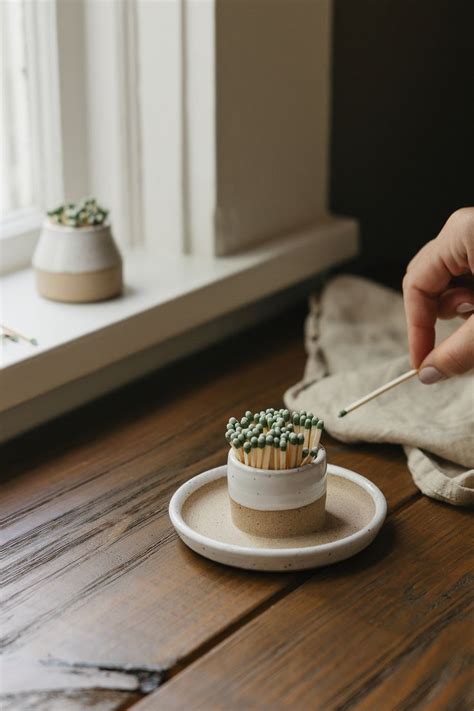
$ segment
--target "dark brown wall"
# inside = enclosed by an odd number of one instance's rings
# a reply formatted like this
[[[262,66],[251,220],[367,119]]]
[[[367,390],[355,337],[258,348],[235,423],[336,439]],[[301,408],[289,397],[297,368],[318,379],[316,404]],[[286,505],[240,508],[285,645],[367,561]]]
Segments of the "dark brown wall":
[[[355,268],[373,274],[374,270],[402,272],[405,264],[421,245],[436,235],[450,213],[460,206],[474,203],[474,156],[473,145],[474,123],[474,3],[457,0],[335,0],[334,31],[332,140],[331,155],[331,209],[336,213],[354,216],[360,220],[363,253]]]

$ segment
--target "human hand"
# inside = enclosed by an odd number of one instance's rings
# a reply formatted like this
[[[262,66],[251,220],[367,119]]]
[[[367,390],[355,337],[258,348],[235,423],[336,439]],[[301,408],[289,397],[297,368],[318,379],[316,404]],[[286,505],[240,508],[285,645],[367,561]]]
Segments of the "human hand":
[[[421,382],[430,384],[450,376],[466,372],[474,367],[474,314],[474,273],[474,208],[462,208],[451,215],[437,237],[422,248],[409,264],[403,282],[403,288],[410,354],[413,366],[418,369]],[[435,348],[435,325],[437,318],[449,319],[459,316],[467,320],[458,329]]]

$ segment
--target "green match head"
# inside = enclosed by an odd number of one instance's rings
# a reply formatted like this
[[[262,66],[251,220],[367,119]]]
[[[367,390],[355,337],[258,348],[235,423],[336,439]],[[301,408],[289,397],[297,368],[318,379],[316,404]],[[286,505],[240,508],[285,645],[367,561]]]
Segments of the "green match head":
[[[260,422],[256,425],[255,429],[257,432],[261,434],[262,433],[264,428],[262,424]]]
[[[307,418],[305,421],[304,425],[305,429],[311,429],[312,425],[312,420],[311,418]]]
[[[317,417],[313,417],[312,420],[312,426],[315,427],[316,427],[319,420]]]
[[[306,436],[302,433],[299,433],[297,436],[298,445],[300,445],[300,446],[304,443],[305,437]]]
[[[285,439],[281,439],[280,442],[280,450],[284,452],[287,450],[287,440]]]
[[[253,436],[250,441],[252,448],[256,448],[258,445],[258,438],[255,436]]]
[[[259,420],[259,424],[263,427],[266,427],[267,423],[265,415],[261,416]]]
[[[260,415],[259,413],[255,413],[253,416],[253,419],[254,423],[258,423],[259,421]]]
[[[286,427],[286,430],[290,433],[294,431],[294,425],[292,423],[288,423]]]
[[[244,434],[242,433],[240,433],[237,437],[237,438],[242,444],[244,443],[246,439]]]
[[[246,453],[250,453],[252,446],[250,442],[245,442],[243,446],[245,454]]]
[[[267,408],[266,413],[267,414],[271,414],[273,415],[275,411],[274,408]]]
[[[228,443],[229,441],[229,444],[232,440],[234,436],[234,434],[231,430],[227,430],[226,434],[225,432],[225,437]]]
[[[300,417],[298,413],[296,412],[294,412],[292,418],[292,422],[294,426],[298,426],[299,425]]]
[[[314,416],[312,412],[308,412],[306,416],[307,418],[312,419]]]
[[[279,448],[280,444],[280,441],[278,437],[275,437],[273,441],[273,447],[275,448]]]
[[[318,448],[312,448],[310,452],[310,454],[311,458],[315,459],[318,453]]]
[[[253,418],[253,413],[249,410],[248,409],[245,413],[245,416],[250,422]]]
[[[240,421],[241,426],[244,427],[248,427],[250,423],[247,417],[242,417]]]
[[[234,425],[238,423],[238,421],[235,417],[231,417],[229,420],[229,424],[230,424]]]
[[[282,432],[281,428],[277,426],[274,429],[275,436],[280,437],[282,433]]]
[[[343,409],[339,412],[338,417],[342,418],[348,414],[346,410],[344,409]]]
[[[290,413],[288,409],[285,409],[282,414],[284,420],[287,422],[290,420]]]
[[[284,426],[285,422],[284,418],[280,417],[279,416],[276,420],[276,425],[281,428],[282,427]]]
[[[295,433],[291,433],[289,439],[290,444],[293,445],[297,445],[298,443],[298,437]]]
[[[323,420],[319,420],[317,425],[317,429],[322,430],[324,429],[324,422]]]
[[[274,440],[273,436],[269,434],[268,433],[265,439],[265,443],[268,445],[272,445]]]
[[[238,449],[241,447],[241,441],[240,443],[239,439],[236,438],[232,440],[232,446]]]
[[[310,450],[307,448],[303,448],[302,453],[302,455],[303,459],[307,457],[309,454]]]

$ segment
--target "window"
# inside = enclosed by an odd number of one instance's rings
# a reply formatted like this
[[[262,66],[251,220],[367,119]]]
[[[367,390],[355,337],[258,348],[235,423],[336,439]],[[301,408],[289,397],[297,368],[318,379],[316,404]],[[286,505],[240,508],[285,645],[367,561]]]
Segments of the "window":
[[[110,209],[114,233],[122,247],[143,246],[210,257],[241,251],[273,236],[316,223],[326,217],[328,125],[330,8],[329,0],[226,3],[220,0],[126,0],[76,0],[69,2],[58,0],[11,0],[1,3],[3,32],[11,40],[5,43],[5,106],[2,131],[9,134],[3,160],[12,180],[5,180],[5,210],[36,208],[36,219],[57,201],[94,195]],[[27,263],[33,244],[30,238],[20,255],[18,235],[26,226],[19,223],[2,233],[10,238],[11,255]]]
[[[38,3],[27,0],[5,0],[0,3],[0,18],[2,42],[1,73],[0,180],[0,272],[9,271],[28,264],[41,223],[44,210],[63,196],[62,173],[62,153],[59,106],[58,63],[56,33],[56,6],[53,0]]]
[[[28,86],[28,72],[26,46],[24,3],[11,1],[0,3],[0,18],[2,37],[2,54],[1,77],[3,98],[2,103],[0,133],[0,196],[0,217],[3,219],[15,211],[31,207],[36,203],[33,185],[32,165],[30,157],[32,152],[32,140],[31,107]]]

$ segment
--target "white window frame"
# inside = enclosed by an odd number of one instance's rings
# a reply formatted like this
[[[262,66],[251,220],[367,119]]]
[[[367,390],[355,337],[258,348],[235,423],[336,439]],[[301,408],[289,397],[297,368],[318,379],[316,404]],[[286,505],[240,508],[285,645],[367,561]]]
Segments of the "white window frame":
[[[30,109],[35,118],[32,124],[32,151],[34,192],[40,204],[51,205],[63,199],[64,189],[62,172],[63,166],[62,156],[63,152],[60,113],[59,82],[59,59],[56,51],[57,41],[56,6],[54,0],[45,0],[41,3],[24,2],[25,26],[27,37],[28,95]],[[44,212],[38,204],[10,212],[0,223],[0,273],[10,272],[25,266],[29,261],[42,223]]]

